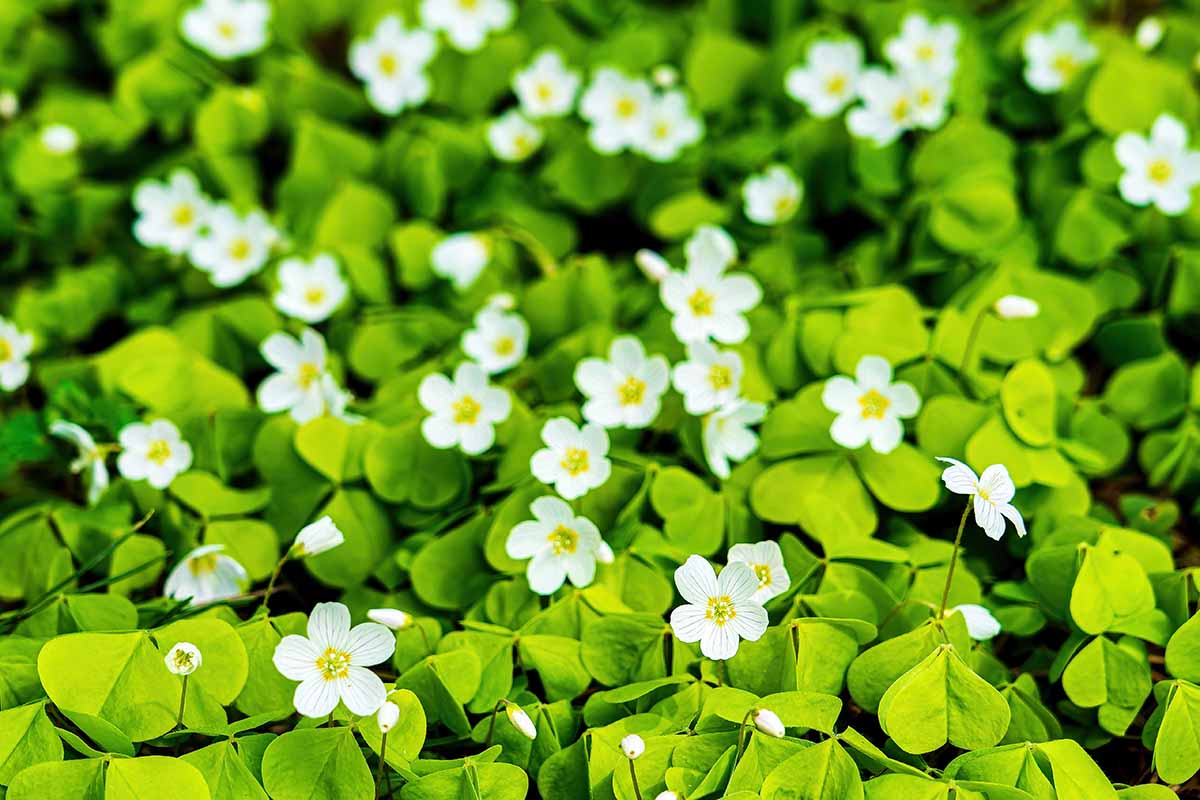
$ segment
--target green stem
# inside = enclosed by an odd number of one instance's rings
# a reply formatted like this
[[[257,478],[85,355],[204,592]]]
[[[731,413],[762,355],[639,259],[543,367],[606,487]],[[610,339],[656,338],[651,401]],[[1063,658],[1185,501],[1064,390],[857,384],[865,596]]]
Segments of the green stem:
[[[557,263],[553,256],[538,238],[528,231],[514,224],[506,223],[495,228],[497,232],[523,247],[534,261],[544,276],[549,277],[554,275],[558,269]]]
[[[326,725],[331,728],[335,726],[334,711],[331,711],[328,716]]]
[[[263,599],[259,609],[259,613],[269,613],[268,602],[284,566],[288,560],[291,552],[290,547],[277,564],[271,575],[263,596]]]
[[[386,758],[387,738],[387,732],[382,732],[379,762],[377,769],[376,780],[376,797],[382,796],[383,782]]]
[[[419,621],[414,619],[413,622],[420,635],[426,649],[427,655],[434,655],[434,650],[426,633],[420,624]]]
[[[189,675],[184,675],[182,680],[181,695],[177,719],[177,727],[181,729],[185,726],[183,721],[186,702],[186,698],[188,681]]]
[[[963,353],[963,357],[959,369],[959,377],[964,389],[970,394],[970,387],[967,377],[967,370],[971,362],[971,357],[982,326],[983,321],[991,310],[990,305],[981,310],[976,316],[969,331]]]
[[[729,685],[728,675],[726,661],[722,659],[717,662],[718,684],[720,686],[724,686]]]
[[[663,632],[663,643],[662,641],[665,677],[670,677],[673,673],[673,634],[669,627]]]
[[[973,506],[974,494],[968,500],[960,521],[955,539],[950,563],[944,588],[936,619],[940,623],[944,616],[953,577],[957,561],[965,525]]]
[[[488,749],[491,745],[493,740],[496,720],[496,716],[499,710],[503,705],[503,701],[499,701],[493,709],[490,720],[487,733],[484,744],[484,750]]]
[[[632,783],[636,800],[643,800],[638,781],[635,768],[635,763],[634,759],[628,759]]]
[[[738,744],[734,762],[735,767],[743,753],[746,739],[747,725],[755,709],[751,708],[746,713],[743,718],[739,727]]]

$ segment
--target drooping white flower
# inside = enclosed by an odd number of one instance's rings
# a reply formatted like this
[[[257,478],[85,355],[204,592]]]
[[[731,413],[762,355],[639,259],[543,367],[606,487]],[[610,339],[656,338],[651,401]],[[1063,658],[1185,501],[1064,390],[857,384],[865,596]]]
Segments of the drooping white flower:
[[[535,519],[519,523],[513,527],[506,541],[506,553],[511,558],[519,560],[529,559],[526,574],[531,591],[541,595],[553,595],[568,578],[574,586],[582,588],[591,584],[594,579],[598,552],[602,541],[599,531],[593,522],[584,517],[575,515],[570,505],[557,497],[546,496],[535,499],[529,507]]]
[[[23,333],[11,322],[0,315],[0,388],[10,393],[21,387],[28,379],[30,368],[28,357],[33,347],[33,336],[29,333]]]
[[[192,462],[193,454],[190,445],[182,439],[176,426],[167,420],[159,419],[148,424],[132,423],[123,427],[118,434],[118,440],[122,450],[117,460],[117,466],[121,475],[129,480],[146,480],[153,488],[166,489],[177,475],[187,470]]]
[[[655,283],[659,283],[671,273],[671,266],[658,252],[645,248],[635,251],[634,261],[639,270],[650,280]]]
[[[740,462],[750,457],[758,447],[758,438],[750,426],[761,422],[766,416],[766,405],[740,399],[721,407],[703,420],[702,443],[707,462],[714,475],[722,479],[728,478],[731,473],[730,461]]]
[[[1010,503],[1015,494],[1015,487],[1007,470],[1003,465],[995,464],[986,468],[981,476],[977,476],[967,465],[952,458],[938,456],[938,460],[950,464],[942,473],[942,481],[951,492],[972,497],[975,521],[991,539],[999,540],[1005,532],[1005,518],[1010,521],[1021,538],[1027,534],[1021,513]]]
[[[576,366],[574,378],[577,387],[588,399],[582,407],[582,416],[589,422],[608,428],[614,427],[645,428],[657,417],[661,406],[661,398],[669,384],[670,367],[665,357],[658,355],[648,358],[641,342],[635,336],[620,336],[610,344],[608,360],[592,357],[581,359]]]
[[[326,347],[323,337],[315,331],[305,328],[297,340],[282,331],[270,335],[260,346],[261,355],[277,371],[260,384],[257,391],[257,400],[260,408],[267,413],[278,413],[286,410],[295,421],[302,424],[322,415],[326,409],[326,399],[322,383],[326,370]]]
[[[344,543],[344,535],[334,522],[330,516],[326,515],[301,529],[294,540],[291,552],[296,558],[300,558],[317,555],[333,549]]]
[[[902,77],[907,82],[911,104],[911,121],[913,127],[929,130],[939,129],[945,122],[949,113],[948,104],[952,82],[944,76],[925,69],[911,69],[903,72]]]
[[[288,258],[281,262],[278,273],[280,288],[273,297],[274,306],[285,315],[313,324],[324,321],[342,304],[348,293],[348,285],[340,274],[337,263],[331,254],[318,254],[309,263],[297,258]]]
[[[1165,113],[1159,115],[1155,121],[1148,139],[1134,132],[1123,133],[1115,141],[1115,154],[1124,171],[1118,185],[1122,198],[1136,206],[1154,205],[1162,213],[1173,216],[1181,214],[1190,207],[1192,190],[1200,181],[1200,151],[1188,149],[1188,132],[1183,123],[1174,116]]]
[[[856,368],[854,379],[844,376],[834,376],[826,381],[822,395],[824,406],[838,415],[831,426],[830,435],[837,444],[852,449],[860,448],[869,441],[874,451],[883,454],[891,453],[903,440],[904,430],[901,420],[915,416],[920,409],[921,401],[914,387],[906,382],[892,382],[892,368],[885,358],[870,355],[861,357]]]
[[[604,428],[591,423],[578,427],[567,418],[557,417],[547,421],[540,432],[546,447],[533,453],[530,464],[532,474],[540,481],[553,486],[562,497],[570,501],[605,483],[611,474],[611,463],[607,456],[609,448],[609,438]]]
[[[398,705],[390,701],[386,701],[380,706],[376,716],[376,721],[380,732],[385,734],[391,731],[395,726],[399,720],[400,714],[400,710]]]
[[[653,97],[647,114],[645,135],[633,148],[655,162],[669,162],[675,160],[683,149],[699,141],[704,135],[704,121],[691,113],[686,96],[682,91],[672,90]]]
[[[922,14],[910,13],[903,20],[899,34],[885,42],[884,52],[890,62],[898,69],[924,69],[945,78],[952,77],[957,67],[957,50],[960,34],[958,26],[950,21],[934,24]]]
[[[508,418],[512,404],[511,397],[506,390],[489,385],[487,374],[474,362],[463,362],[455,369],[453,380],[439,373],[428,374],[418,387],[418,401],[431,414],[422,421],[421,429],[426,441],[435,448],[448,449],[457,446],[465,453],[471,455],[481,454],[491,447],[495,440],[494,426]]]
[[[675,571],[675,585],[686,602],[671,612],[670,624],[676,638],[685,643],[700,642],[701,653],[709,659],[720,660],[732,658],[738,649],[741,638],[756,642],[767,629],[769,622],[767,612],[753,598],[759,584],[750,568],[743,563],[734,562],[726,566],[718,577],[709,562],[701,556],[693,555]]]
[[[992,639],[1002,631],[1002,627],[988,609],[983,606],[975,604],[961,604],[945,612],[947,617],[957,612],[962,614],[966,623],[968,634],[972,639],[979,641],[986,641]]]
[[[511,109],[489,123],[486,130],[486,137],[490,148],[495,157],[505,162],[519,162],[528,158],[539,149],[543,141],[544,135],[541,128],[526,118],[519,109]]]
[[[1147,16],[1141,20],[1135,31],[1135,41],[1138,47],[1145,51],[1153,50],[1161,41],[1165,33],[1165,28],[1161,20],[1155,16]]]
[[[7,120],[11,120],[19,113],[21,106],[19,95],[11,89],[0,90],[0,119]]]
[[[529,118],[556,117],[566,115],[571,111],[581,82],[580,73],[567,67],[562,56],[557,50],[542,50],[527,67],[514,73],[512,85],[522,109]]]
[[[698,226],[684,244],[685,260],[688,265],[695,263],[707,264],[722,271],[737,261],[738,251],[736,243],[732,236],[721,227],[707,224]]]
[[[211,209],[207,221],[207,230],[194,240],[189,249],[189,258],[197,268],[209,274],[211,282],[217,287],[226,288],[239,284],[260,270],[266,262],[273,244],[279,239],[279,235],[261,211],[252,211],[241,217],[227,204],[218,204]]]
[[[676,364],[672,371],[672,382],[676,390],[684,395],[684,406],[687,413],[700,416],[709,413],[720,407],[733,403],[739,396],[743,367],[741,356],[734,350],[719,350],[708,341],[696,341],[687,344],[687,360]]]
[[[203,0],[200,4],[190,9],[182,16],[180,25],[182,34],[186,41],[216,58],[227,60],[255,53],[266,45],[269,35],[268,26],[271,16],[271,5],[264,0]]]
[[[1029,298],[1017,295],[1005,295],[996,300],[993,306],[993,311],[999,318],[1008,320],[1032,318],[1037,316],[1039,312],[1039,306],[1037,302]]]
[[[514,703],[505,701],[505,712],[508,719],[515,729],[528,739],[535,740],[537,736],[537,729],[529,715],[519,706]]]
[[[749,177],[743,186],[744,212],[747,218],[760,225],[776,225],[790,220],[798,210],[803,193],[803,186],[790,169],[782,164],[775,164],[766,168],[763,173]]]
[[[390,608],[369,609],[367,613],[368,619],[383,625],[394,631],[404,630],[414,625],[414,619],[411,614],[398,609]]]
[[[780,546],[776,541],[767,540],[754,544],[740,543],[730,547],[727,561],[744,563],[751,568],[758,582],[758,586],[753,599],[764,606],[770,599],[787,591],[790,586],[790,578],[785,566]]]
[[[765,734],[775,738],[780,738],[784,737],[786,730],[782,720],[771,709],[760,708],[755,711],[752,719],[754,724],[758,730]]]
[[[462,350],[489,375],[501,373],[517,365],[526,357],[529,335],[529,325],[521,315],[489,306],[478,312],[474,319],[474,327],[464,332],[461,341]]]
[[[173,674],[184,676],[190,675],[202,665],[202,656],[200,651],[194,644],[187,642],[177,642],[168,652],[164,659],[167,669]]]
[[[475,52],[481,48],[489,34],[507,29],[512,23],[515,13],[512,0],[422,0],[420,10],[422,23],[426,28],[436,31],[443,31],[454,48],[462,52]]]
[[[133,204],[139,215],[133,226],[133,233],[138,242],[147,247],[161,247],[174,254],[184,254],[195,240],[200,230],[206,223],[211,201],[200,189],[195,176],[187,170],[175,169],[166,182],[143,181],[134,189]]]
[[[707,259],[690,259],[685,272],[673,271],[660,283],[660,295],[664,304],[673,315],[672,330],[680,341],[684,343],[713,339],[724,344],[733,344],[743,341],[749,334],[749,325],[743,314],[757,306],[763,294],[757,282],[747,274],[726,275],[722,266]]]
[[[373,107],[382,113],[394,116],[407,108],[420,106],[427,100],[431,90],[431,83],[425,68],[437,53],[437,38],[428,31],[420,29],[408,30],[399,16],[392,14],[381,19],[369,37],[355,41],[350,48],[349,57],[350,68],[355,76],[365,83],[367,97]]]
[[[351,712],[360,716],[374,715],[386,700],[387,692],[380,678],[367,668],[390,659],[395,647],[395,636],[385,627],[371,621],[352,627],[349,609],[343,603],[317,603],[308,619],[307,637],[294,634],[283,637],[273,653],[273,664],[286,679],[300,682],[295,691],[293,700],[296,710],[305,717],[323,718],[336,708],[340,699]]]
[[[872,140],[879,146],[885,146],[893,142],[913,126],[914,107],[910,84],[903,76],[892,74],[878,68],[868,68],[861,74],[858,86],[863,105],[850,110],[846,118],[848,130],[855,136]]]
[[[812,115],[819,118],[829,118],[839,113],[856,98],[858,77],[863,65],[863,51],[860,43],[855,39],[818,40],[808,47],[805,65],[791,68],[785,78],[785,88],[791,98],[804,104]]]
[[[223,553],[224,545],[215,544],[198,547],[189,552],[170,572],[164,584],[164,595],[175,600],[190,600],[190,605],[198,606],[233,597],[242,593],[248,582],[248,575],[240,563]]]
[[[430,256],[431,269],[436,274],[451,281],[456,290],[461,292],[467,290],[476,280],[490,261],[491,249],[489,240],[484,235],[477,233],[465,232],[450,235],[440,241],[432,250]]]
[[[1097,59],[1098,50],[1084,35],[1079,23],[1065,19],[1046,32],[1036,31],[1028,34],[1023,43],[1023,51],[1026,62],[1024,77],[1029,86],[1040,93],[1053,93],[1067,87],[1082,69]]]
[[[602,68],[594,73],[592,80],[580,99],[579,114],[591,124],[588,134],[589,140],[595,150],[603,154],[614,154],[627,149],[636,149],[646,140],[649,115],[654,99],[651,87],[647,81],[631,78],[616,69]]]
[[[55,155],[67,155],[74,152],[78,148],[79,140],[77,132],[71,127],[64,124],[48,124],[42,128],[40,135],[40,142],[43,148],[48,152]]]
[[[86,481],[88,486],[87,501],[89,505],[95,505],[108,486],[110,478],[103,451],[99,448],[91,434],[81,426],[65,420],[56,420],[49,428],[50,433],[75,445],[79,455],[72,461],[70,468],[73,473],[87,473]]]
[[[622,738],[620,745],[622,751],[626,757],[632,760],[639,758],[645,751],[645,742],[638,734],[629,734]]]

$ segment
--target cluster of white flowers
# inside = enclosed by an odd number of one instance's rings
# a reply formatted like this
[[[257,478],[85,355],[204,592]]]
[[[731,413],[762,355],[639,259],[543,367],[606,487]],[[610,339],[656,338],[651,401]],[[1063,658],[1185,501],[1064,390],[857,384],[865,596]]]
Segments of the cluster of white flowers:
[[[1070,85],[1083,69],[1096,60],[1098,49],[1087,39],[1078,23],[1071,20],[1063,20],[1046,32],[1036,31],[1028,34],[1023,41],[1023,51],[1026,62],[1024,77],[1030,87],[1043,94],[1055,93]]]
[[[266,0],[204,0],[183,14],[180,21],[180,30],[185,40],[217,59],[228,60],[253,54],[264,48],[269,39],[268,25],[271,18],[271,6]]]
[[[297,339],[279,331],[267,337],[260,346],[262,357],[277,371],[260,384],[257,391],[258,406],[267,414],[288,411],[293,420],[301,424],[326,414],[340,418],[348,422],[356,422],[358,418],[345,412],[352,396],[341,388],[327,366],[326,344],[323,337],[313,329],[305,328]]]
[[[674,161],[685,148],[700,141],[704,134],[704,121],[691,112],[686,95],[681,90],[669,88],[659,91],[647,80],[629,76],[617,69],[606,67],[595,70],[590,83],[581,96],[579,106],[580,114],[590,125],[588,135],[589,141],[597,152],[608,155],[630,150],[658,162]]]
[[[535,120],[567,115],[573,110],[581,81],[580,73],[569,68],[558,50],[547,49],[538,53],[528,65],[513,75],[512,86],[520,107],[508,110],[488,124],[487,141],[496,158],[509,162],[523,161],[539,149],[544,139],[544,132]]]
[[[1188,149],[1189,134],[1184,123],[1170,114],[1162,113],[1154,122],[1148,138],[1134,132],[1122,133],[1116,140],[1114,146],[1116,158],[1124,170],[1118,186],[1121,195],[1130,204],[1141,207],[1152,204],[1163,214],[1174,216],[1182,214],[1191,206],[1193,188],[1200,184],[1200,150]]]

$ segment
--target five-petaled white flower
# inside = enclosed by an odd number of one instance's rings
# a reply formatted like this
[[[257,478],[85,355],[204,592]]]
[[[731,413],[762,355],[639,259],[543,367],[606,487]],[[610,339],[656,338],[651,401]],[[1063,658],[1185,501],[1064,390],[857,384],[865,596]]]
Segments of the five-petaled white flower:
[[[527,119],[520,109],[510,109],[489,123],[486,130],[486,137],[493,155],[500,160],[508,162],[519,162],[528,158],[539,149],[543,141],[544,135],[540,127]]]
[[[21,387],[28,378],[30,370],[28,357],[33,347],[33,336],[29,333],[23,333],[11,322],[0,316],[0,388],[10,393]]]
[[[684,395],[684,407],[688,414],[703,415],[734,402],[738,398],[743,370],[742,358],[735,350],[719,350],[708,341],[696,341],[687,344],[687,360],[676,364],[672,371],[672,382],[676,390]]]
[[[529,507],[536,520],[523,521],[513,527],[506,541],[506,553],[511,558],[520,560],[529,559],[526,574],[530,589],[540,595],[553,595],[568,578],[574,586],[581,588],[588,586],[594,579],[598,552],[603,541],[595,524],[584,517],[575,515],[570,505],[563,500],[550,495],[535,499]]]
[[[326,409],[326,397],[322,379],[326,373],[326,348],[323,336],[306,327],[296,339],[283,332],[272,333],[259,347],[264,359],[277,370],[260,384],[257,391],[257,400],[260,408],[267,413],[276,413],[287,410],[295,421],[302,424],[322,415]]]
[[[164,585],[164,596],[177,600],[190,600],[190,605],[197,606],[236,596],[242,593],[248,581],[248,576],[241,564],[234,559],[223,554],[224,544],[213,544],[198,547],[189,552],[170,572]]]
[[[421,429],[425,439],[432,446],[439,449],[448,449],[456,446],[469,455],[481,454],[491,447],[495,438],[494,426],[507,419],[511,411],[512,399],[506,390],[489,385],[487,374],[476,363],[467,361],[457,365],[452,380],[441,373],[428,374],[418,386],[418,401],[431,414],[422,421]]]
[[[974,604],[961,604],[945,612],[947,618],[957,612],[963,615],[970,638],[979,641],[987,641],[998,635],[1002,630],[1001,625],[985,606]]]
[[[1040,311],[1038,302],[1026,297],[1017,295],[1005,295],[996,300],[992,308],[997,317],[1006,320],[1023,319],[1036,317]]]
[[[175,169],[166,182],[147,180],[138,184],[133,193],[133,204],[139,215],[133,226],[133,235],[143,245],[149,247],[161,247],[174,254],[182,254],[188,250],[206,222],[211,200],[200,190],[196,177],[186,169]]]
[[[1093,62],[1098,56],[1098,49],[1087,40],[1077,22],[1065,19],[1046,32],[1038,31],[1028,33],[1023,43],[1023,51],[1026,62],[1024,77],[1029,86],[1040,93],[1054,93],[1069,85],[1082,69]]]
[[[274,306],[285,315],[313,324],[324,321],[341,305],[348,293],[347,282],[341,277],[336,260],[330,254],[319,254],[307,263],[299,258],[288,258],[281,262],[278,272],[280,288],[273,297]]]
[[[193,453],[189,444],[181,439],[179,430],[170,421],[159,419],[148,424],[132,423],[123,427],[118,434],[118,440],[122,450],[117,460],[117,466],[121,475],[129,480],[146,480],[153,488],[166,489],[177,475],[187,470],[192,463]]]
[[[869,355],[861,358],[856,368],[854,379],[840,375],[827,379],[821,398],[826,408],[838,415],[830,427],[830,435],[837,444],[852,449],[860,448],[869,441],[873,450],[884,455],[896,449],[903,439],[904,431],[901,419],[914,417],[920,409],[921,401],[914,387],[906,382],[892,382],[892,367],[884,357]]]
[[[201,652],[194,644],[187,642],[177,642],[168,652],[164,659],[167,669],[175,675],[188,676],[201,666],[202,662]]]
[[[660,295],[664,304],[673,315],[672,330],[680,341],[686,343],[711,339],[727,344],[742,342],[749,334],[749,325],[743,314],[759,304],[762,296],[761,288],[753,278],[743,274],[725,275],[723,266],[707,259],[689,259],[686,271],[673,271],[660,283]]]
[[[737,260],[738,252],[736,243],[732,236],[721,227],[707,224],[698,226],[689,237],[684,246],[686,264],[701,263],[707,264],[722,271],[730,266]]]
[[[805,104],[810,114],[819,118],[829,118],[839,113],[856,98],[858,77],[863,65],[863,51],[859,41],[852,39],[836,40],[818,40],[808,47],[805,64],[791,69],[786,75],[785,82],[786,91],[792,99]]]
[[[300,682],[293,696],[294,706],[301,715],[312,718],[325,717],[336,708],[340,699],[351,712],[360,716],[374,715],[386,700],[387,692],[381,679],[367,668],[390,659],[395,647],[395,636],[388,628],[373,622],[362,623],[352,628],[349,609],[340,602],[317,603],[308,619],[307,637],[294,634],[283,637],[273,653],[273,664],[286,679]]]
[[[351,71],[366,84],[367,97],[373,107],[386,115],[396,115],[406,108],[419,106],[427,100],[431,90],[431,83],[425,69],[437,52],[437,38],[427,30],[408,30],[399,16],[392,14],[381,19],[369,37],[355,41],[350,48],[349,59]]]
[[[767,629],[769,622],[767,612],[753,599],[759,583],[750,567],[740,562],[729,563],[717,577],[709,561],[698,555],[692,555],[675,572],[675,585],[686,603],[674,609],[670,617],[670,624],[676,638],[685,643],[700,642],[701,653],[709,659],[720,660],[732,658],[738,649],[741,638],[756,642]]]
[[[750,426],[759,423],[766,417],[766,404],[739,399],[720,407],[703,420],[702,443],[706,459],[714,475],[722,479],[728,478],[731,473],[730,461],[740,462],[750,457],[758,447],[758,438]]]
[[[461,341],[462,350],[489,375],[501,373],[519,364],[525,358],[529,336],[529,325],[521,315],[490,305],[477,312],[474,319],[474,327],[464,332]]]
[[[575,499],[604,484],[611,474],[611,463],[607,456],[609,448],[609,439],[604,427],[589,423],[579,427],[565,417],[557,417],[547,421],[542,428],[541,437],[546,446],[532,454],[530,465],[532,474],[541,482],[553,485],[558,493],[568,500]]]
[[[603,154],[614,154],[626,149],[637,149],[646,138],[647,122],[654,98],[650,84],[644,80],[631,78],[614,68],[600,68],[594,74],[592,80],[581,97],[579,108],[581,116],[590,123],[588,138],[594,149]]]
[[[567,67],[560,53],[555,50],[542,50],[527,67],[514,73],[512,85],[523,111],[531,118],[552,117],[562,116],[570,112],[581,82],[581,74]]]
[[[803,187],[790,168],[780,164],[775,164],[766,168],[763,173],[755,175],[746,180],[743,186],[744,212],[747,218],[760,225],[774,225],[786,222],[793,217],[799,208],[803,192]]]
[[[661,397],[669,385],[670,365],[663,355],[648,357],[642,343],[635,336],[621,336],[613,340],[610,346],[607,360],[591,357],[579,361],[573,374],[576,385],[588,399],[580,410],[586,421],[606,427],[646,428],[658,415],[661,405]]]
[[[951,22],[931,23],[927,17],[918,13],[910,13],[903,20],[899,34],[885,42],[884,52],[889,61],[897,68],[905,70],[924,69],[946,78],[952,77],[957,67],[957,49],[960,33],[958,26]]]
[[[293,543],[291,550],[291,554],[298,558],[306,557],[320,554],[333,549],[344,543],[344,535],[334,522],[330,516],[326,515],[300,530]]]
[[[948,115],[948,103],[951,87],[950,80],[944,76],[926,69],[912,69],[904,72],[902,76],[907,83],[911,105],[911,122],[913,127],[934,130],[940,128],[944,123]]]
[[[1123,133],[1115,140],[1115,156],[1125,170],[1119,182],[1120,193],[1127,202],[1137,206],[1145,206],[1152,203],[1165,215],[1180,215],[1191,206],[1193,187],[1200,183],[1200,151],[1188,150],[1188,132],[1183,123],[1171,114],[1162,113],[1155,120],[1148,139],[1134,132]]]
[[[972,497],[975,521],[991,539],[1000,540],[1006,529],[1005,518],[1010,521],[1020,537],[1027,535],[1022,515],[1010,502],[1015,494],[1015,487],[1006,467],[1000,464],[991,465],[979,476],[965,464],[952,458],[938,456],[938,460],[950,464],[942,473],[942,480],[949,491]]]
[[[850,110],[846,118],[847,127],[853,135],[871,140],[881,147],[890,144],[913,126],[914,103],[909,82],[904,76],[889,73],[879,68],[868,68],[861,74],[858,86],[863,105]]]
[[[67,155],[76,151],[79,145],[79,136],[73,128],[64,124],[48,124],[42,128],[40,135],[40,142],[43,148],[48,152],[55,155]]]
[[[430,256],[430,265],[433,272],[441,277],[449,279],[456,290],[461,292],[470,288],[490,261],[491,255],[491,246],[488,238],[480,233],[464,232],[450,235],[441,240],[432,250]]]
[[[644,137],[633,146],[639,153],[656,162],[667,162],[675,160],[683,149],[699,141],[704,135],[703,121],[690,112],[687,99],[682,91],[672,90],[653,97],[646,116]]]
[[[444,32],[453,47],[462,52],[474,52],[480,49],[490,32],[506,30],[512,23],[515,13],[511,0],[422,0],[420,11],[423,25],[432,30]]]
[[[84,428],[74,423],[60,419],[51,424],[49,428],[50,433],[75,445],[79,454],[71,463],[70,468],[73,473],[87,472],[87,503],[94,506],[109,485],[110,478],[106,463],[104,452],[99,448],[91,434]]]
[[[267,260],[272,246],[280,236],[261,211],[255,210],[241,217],[231,206],[221,204],[212,208],[207,218],[207,228],[189,247],[189,258],[197,268],[209,274],[211,282],[217,287],[226,288],[239,284],[260,270]]]
[[[190,9],[182,16],[180,26],[184,39],[194,46],[219,59],[231,59],[255,53],[266,45],[268,38],[268,26],[271,16],[271,5],[265,0],[202,0],[201,4]]]
[[[727,559],[729,563],[739,562],[744,563],[751,568],[758,582],[758,587],[753,597],[754,601],[764,605],[772,598],[787,591],[790,586],[790,578],[785,566],[780,546],[776,541],[767,540],[754,544],[740,543],[730,547]]]

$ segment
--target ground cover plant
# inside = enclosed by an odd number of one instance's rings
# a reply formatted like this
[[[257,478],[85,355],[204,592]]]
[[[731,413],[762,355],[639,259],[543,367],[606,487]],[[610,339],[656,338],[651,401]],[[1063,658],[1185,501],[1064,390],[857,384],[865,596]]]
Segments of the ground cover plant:
[[[1200,93],[1200,8],[1194,3],[525,0],[28,0],[0,5],[0,798],[100,799],[701,800],[1151,800],[1200,794],[1200,644],[1194,535],[1200,472]]]

